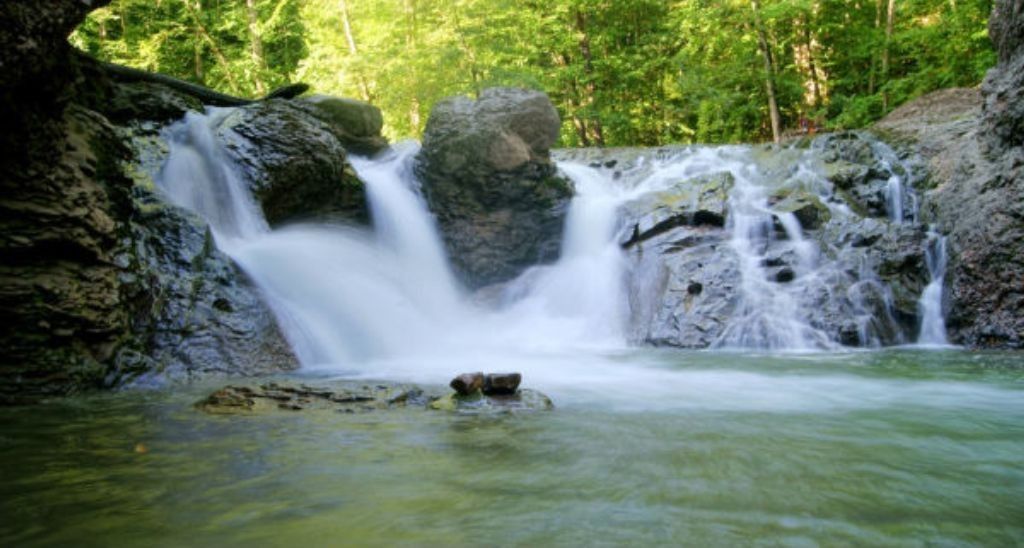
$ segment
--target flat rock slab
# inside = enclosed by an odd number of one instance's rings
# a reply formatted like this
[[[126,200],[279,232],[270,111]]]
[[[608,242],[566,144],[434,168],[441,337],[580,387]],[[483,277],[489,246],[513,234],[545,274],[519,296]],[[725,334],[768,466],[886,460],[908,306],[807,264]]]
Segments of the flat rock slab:
[[[518,390],[510,394],[486,396],[477,389],[472,395],[446,394],[439,388],[423,388],[413,385],[389,383],[365,383],[346,381],[336,381],[328,383],[306,384],[282,381],[247,385],[229,385],[215,391],[195,405],[198,410],[213,414],[240,414],[244,415],[286,412],[328,412],[350,414],[406,409],[445,411],[455,411],[461,414],[486,414],[548,410],[554,407],[548,396],[532,390]],[[485,382],[481,374],[480,385]]]

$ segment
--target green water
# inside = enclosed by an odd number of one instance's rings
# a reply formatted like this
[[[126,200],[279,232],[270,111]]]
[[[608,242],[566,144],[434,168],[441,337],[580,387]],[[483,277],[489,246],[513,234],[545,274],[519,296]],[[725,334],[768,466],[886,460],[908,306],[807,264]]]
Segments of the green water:
[[[209,416],[191,407],[211,386],[83,397],[28,408],[0,409],[0,545],[191,545],[583,545],[602,544],[771,545],[1019,545],[1024,543],[1024,354],[899,350],[833,355],[780,356],[642,351],[603,358],[621,373],[618,382],[523,383],[549,393],[558,406],[554,412],[484,417],[412,409],[354,415],[285,412],[261,416]]]

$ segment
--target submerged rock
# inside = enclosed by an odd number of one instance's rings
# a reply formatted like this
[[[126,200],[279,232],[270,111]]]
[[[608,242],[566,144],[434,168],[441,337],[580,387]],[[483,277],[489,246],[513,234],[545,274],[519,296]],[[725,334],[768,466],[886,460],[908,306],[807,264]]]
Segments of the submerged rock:
[[[232,414],[277,411],[329,411],[343,413],[361,413],[408,406],[425,406],[427,402],[422,389],[410,385],[377,384],[371,385],[348,382],[337,382],[313,386],[282,381],[253,385],[229,385],[214,392],[196,404],[197,409],[214,414]]]
[[[428,407],[433,410],[456,412],[466,414],[502,414],[520,412],[547,411],[554,408],[554,404],[545,394],[529,389],[520,389],[513,394],[497,395],[485,395],[481,393],[465,396],[457,394],[451,394],[432,400]]]
[[[554,405],[547,396],[532,390],[520,390],[512,394],[487,396],[477,390],[468,395],[451,394],[443,395],[414,385],[387,383],[364,383],[353,381],[336,381],[305,384],[286,381],[275,381],[258,384],[238,384],[225,386],[196,403],[196,408],[210,414],[258,414],[278,412],[326,412],[350,414],[402,409],[453,411],[465,414],[501,414],[515,412],[550,410]]]
[[[509,88],[492,88],[483,91],[476,102],[464,97],[449,98],[435,105],[429,118],[415,168],[429,206],[435,214],[455,270],[469,286],[477,287],[510,279],[530,266],[557,258],[568,201],[572,193],[570,182],[558,176],[548,151],[558,138],[560,125],[558,115],[547,96],[540,92]]]

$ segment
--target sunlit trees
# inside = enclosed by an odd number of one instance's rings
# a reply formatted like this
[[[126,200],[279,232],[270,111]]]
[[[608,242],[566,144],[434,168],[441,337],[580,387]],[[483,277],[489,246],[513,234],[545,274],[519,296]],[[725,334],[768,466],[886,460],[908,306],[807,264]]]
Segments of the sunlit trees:
[[[876,119],[904,101],[940,87],[976,85],[995,60],[985,32],[990,0],[553,0],[115,0],[109,7],[97,10],[73,37],[76,44],[103,59],[162,72],[234,94],[254,96],[296,79],[311,84],[315,92],[350,96],[373,102],[384,111],[390,137],[419,136],[432,104],[450,94],[474,95],[487,86],[512,85],[545,90],[563,115],[563,145],[650,145],[674,142],[727,142],[776,139],[808,122],[835,127],[859,127]]]

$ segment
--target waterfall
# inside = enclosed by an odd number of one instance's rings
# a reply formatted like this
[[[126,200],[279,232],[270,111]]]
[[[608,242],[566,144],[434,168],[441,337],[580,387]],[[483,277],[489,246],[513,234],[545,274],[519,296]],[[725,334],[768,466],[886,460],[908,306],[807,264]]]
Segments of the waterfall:
[[[829,185],[806,153],[791,150],[795,168],[784,174],[763,171],[751,147],[692,147],[636,160],[631,169],[611,171],[585,162],[561,161],[558,168],[575,183],[576,195],[569,206],[560,258],[554,264],[533,266],[518,278],[490,290],[491,299],[469,293],[453,276],[436,223],[421,195],[411,166],[419,145],[402,142],[374,158],[348,158],[364,182],[374,228],[305,223],[271,230],[245,181],[217,138],[231,109],[211,109],[205,114],[191,113],[165,131],[170,152],[156,182],[168,200],[201,216],[209,223],[218,247],[232,258],[259,287],[303,366],[343,372],[390,372],[408,377],[440,370],[449,375],[457,363],[480,370],[515,355],[518,369],[551,374],[538,356],[563,355],[585,349],[602,351],[625,348],[631,308],[625,289],[627,263],[618,232],[623,205],[699,177],[729,173],[723,244],[719,252],[734,258],[739,278],[730,295],[736,308],[712,346],[796,350],[833,349],[838,343],[811,320],[819,303],[808,296],[826,294],[830,277],[837,275],[830,262],[820,258],[818,244],[808,239],[794,213],[775,208],[779,188],[797,188],[824,197]],[[941,283],[945,267],[944,240],[934,235],[927,259],[932,280],[921,299],[921,343],[945,343],[941,311]],[[867,345],[872,322],[889,322],[866,304],[878,293],[892,300],[873,272],[863,271],[845,298],[855,302],[857,336]],[[774,270],[782,255],[791,271],[782,280]],[[891,196],[903,196],[900,180],[893,174]],[[848,207],[829,204],[833,215],[851,215]],[[901,202],[894,202],[891,211],[902,211]]]
[[[804,241],[800,224],[792,213],[773,212],[769,207],[764,185],[758,182],[759,173],[754,166],[748,164],[742,169],[732,171],[736,182],[729,198],[728,227],[731,235],[729,245],[739,258],[741,278],[739,311],[715,345],[725,347],[807,350],[835,347],[829,336],[809,324],[796,292],[770,279],[766,271],[768,243],[775,238],[774,223],[776,219],[782,226],[789,244],[798,259],[791,287],[803,287],[801,277],[807,275],[815,266],[813,253]]]
[[[158,177],[158,186],[170,202],[195,212],[209,222],[219,248],[231,257],[260,288],[304,367],[354,371],[367,364],[387,362],[388,367],[423,367],[436,361],[450,375],[453,362],[478,360],[480,356],[590,346],[623,347],[624,299],[621,293],[621,251],[613,238],[619,197],[601,176],[583,166],[566,165],[561,168],[576,181],[578,197],[571,203],[562,255],[556,264],[535,268],[510,285],[518,287],[518,297],[497,307],[476,305],[452,274],[435,221],[430,214],[413,175],[412,162],[419,148],[416,143],[400,143],[374,159],[348,158],[365,184],[374,230],[348,226],[304,224],[270,230],[246,184],[216,136],[231,109],[211,109],[205,114],[191,113],[166,131],[170,153]]]
[[[918,302],[918,309],[921,320],[920,332],[918,338],[918,343],[922,345],[940,346],[948,344],[942,306],[943,294],[943,283],[945,275],[947,262],[946,247],[946,237],[939,234],[932,227],[929,231],[925,257],[930,279]]]

